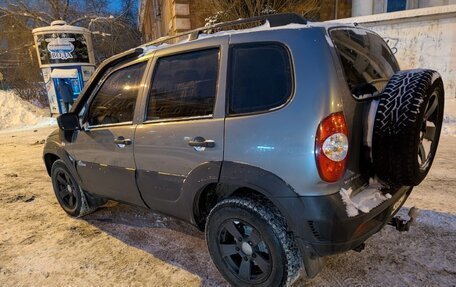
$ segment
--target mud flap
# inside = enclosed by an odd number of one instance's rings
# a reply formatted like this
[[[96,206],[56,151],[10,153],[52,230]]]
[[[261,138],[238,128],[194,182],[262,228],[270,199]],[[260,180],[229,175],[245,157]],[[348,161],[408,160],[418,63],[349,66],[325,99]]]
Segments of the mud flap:
[[[305,277],[310,278],[314,278],[323,268],[325,264],[326,258],[318,255],[312,247],[301,240],[299,246],[301,252],[304,256],[303,257],[304,268],[301,268],[300,273],[300,277],[305,278]]]

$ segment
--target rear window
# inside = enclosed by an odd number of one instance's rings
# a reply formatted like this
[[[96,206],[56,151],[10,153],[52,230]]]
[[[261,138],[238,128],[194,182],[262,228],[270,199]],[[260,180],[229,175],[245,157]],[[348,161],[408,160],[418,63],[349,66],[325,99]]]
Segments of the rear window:
[[[383,39],[374,33],[361,29],[335,29],[330,31],[330,35],[334,43],[344,71],[348,86],[352,92],[362,85],[370,84],[380,91],[392,75],[399,70],[399,66],[393,54]]]
[[[254,44],[239,44],[231,46],[230,51],[229,97],[229,114],[236,114],[258,112],[266,111],[284,104],[291,96],[293,84],[292,79],[292,68],[289,53],[283,45],[276,43],[256,43]]]

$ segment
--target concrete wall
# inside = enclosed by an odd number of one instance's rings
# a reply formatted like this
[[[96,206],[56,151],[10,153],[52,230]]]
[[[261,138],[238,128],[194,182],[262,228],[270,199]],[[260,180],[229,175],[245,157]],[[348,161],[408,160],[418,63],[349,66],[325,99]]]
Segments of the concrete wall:
[[[395,1],[393,0],[352,0],[352,17],[355,17],[369,15],[383,13],[387,13],[387,5],[388,1]],[[406,0],[406,9],[414,9],[432,7],[445,5],[456,4],[456,0]]]
[[[350,18],[336,20],[333,22],[358,23],[373,30],[387,40],[390,47],[398,49],[396,55],[402,69],[423,68],[430,68],[438,71],[442,76],[445,86],[445,95],[447,99],[452,98],[456,98],[456,5],[448,5],[437,7],[409,10],[397,12]]]

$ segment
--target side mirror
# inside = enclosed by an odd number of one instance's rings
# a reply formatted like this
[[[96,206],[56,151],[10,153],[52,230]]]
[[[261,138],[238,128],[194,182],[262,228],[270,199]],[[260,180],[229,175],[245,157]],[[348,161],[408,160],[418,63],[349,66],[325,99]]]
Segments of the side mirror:
[[[57,118],[58,125],[61,130],[66,131],[73,131],[82,129],[80,127],[79,118],[77,114],[69,112],[61,115]]]

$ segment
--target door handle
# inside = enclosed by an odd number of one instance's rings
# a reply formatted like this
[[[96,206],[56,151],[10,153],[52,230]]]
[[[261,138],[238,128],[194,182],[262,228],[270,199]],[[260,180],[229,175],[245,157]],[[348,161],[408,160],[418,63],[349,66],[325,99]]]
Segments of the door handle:
[[[215,147],[215,141],[213,140],[207,140],[202,137],[196,137],[192,140],[189,140],[188,143],[189,146],[194,147],[198,147],[211,148]]]
[[[125,147],[125,145],[129,145],[132,144],[132,140],[131,139],[127,139],[122,136],[120,136],[114,139],[114,143],[118,145],[120,147]]]

